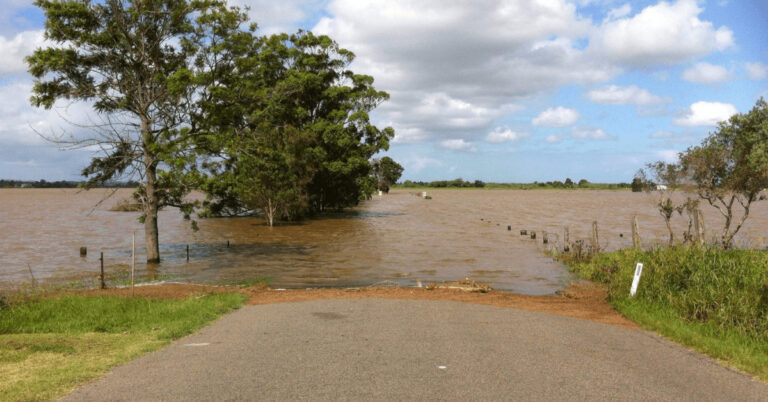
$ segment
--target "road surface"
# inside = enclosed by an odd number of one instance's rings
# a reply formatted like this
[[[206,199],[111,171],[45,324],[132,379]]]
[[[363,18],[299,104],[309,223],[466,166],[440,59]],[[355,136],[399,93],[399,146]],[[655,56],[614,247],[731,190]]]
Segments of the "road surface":
[[[74,391],[64,400],[283,400],[351,400],[746,400],[768,400],[768,385],[646,331],[625,329],[584,320],[513,309],[454,302],[377,299],[345,299],[248,306],[226,316],[214,324],[159,351],[116,368],[104,378]]]

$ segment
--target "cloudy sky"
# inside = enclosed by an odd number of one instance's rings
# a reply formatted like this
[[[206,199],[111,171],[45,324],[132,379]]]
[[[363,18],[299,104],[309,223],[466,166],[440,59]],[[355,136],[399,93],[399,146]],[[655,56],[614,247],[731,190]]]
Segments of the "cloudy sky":
[[[373,114],[378,125],[394,127],[397,134],[388,154],[405,167],[404,179],[429,180],[457,178],[520,182],[557,180],[628,181],[645,162],[673,159],[677,152],[699,142],[720,121],[737,112],[747,112],[759,97],[768,97],[768,5],[765,0],[689,0],[667,1],[579,0],[271,0],[229,0],[233,4],[251,6],[250,13],[266,33],[305,29],[328,35],[358,56],[351,69],[374,76],[377,88],[389,92],[392,98]],[[0,23],[0,178],[29,179],[76,179],[90,156],[87,152],[61,151],[39,138],[35,132],[56,133],[71,130],[64,118],[89,114],[86,106],[61,104],[53,111],[37,110],[28,104],[32,80],[22,59],[42,42],[43,15],[27,0],[4,0]]]

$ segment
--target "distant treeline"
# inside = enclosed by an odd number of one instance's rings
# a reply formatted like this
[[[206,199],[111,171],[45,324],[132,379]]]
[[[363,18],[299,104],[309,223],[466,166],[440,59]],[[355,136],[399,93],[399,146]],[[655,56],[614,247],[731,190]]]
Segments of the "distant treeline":
[[[441,180],[428,182],[407,180],[393,187],[397,188],[476,188],[499,189],[626,189],[631,188],[631,183],[592,183],[583,178],[577,182],[567,178],[563,181],[554,181],[526,183],[487,183],[480,180],[466,181],[461,178],[451,180]]]
[[[48,181],[44,180],[34,181],[25,181],[0,179],[0,188],[78,188],[82,182],[80,181],[66,181],[62,180],[58,181]],[[107,182],[97,187],[105,188],[136,188],[139,183],[132,181],[125,182]]]

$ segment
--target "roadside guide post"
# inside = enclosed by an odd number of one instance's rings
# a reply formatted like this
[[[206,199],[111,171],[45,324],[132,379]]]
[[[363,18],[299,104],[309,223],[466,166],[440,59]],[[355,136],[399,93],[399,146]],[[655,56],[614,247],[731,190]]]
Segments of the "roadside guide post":
[[[630,292],[630,296],[634,296],[636,293],[640,278],[642,272],[643,264],[641,263],[637,263],[631,288]]]

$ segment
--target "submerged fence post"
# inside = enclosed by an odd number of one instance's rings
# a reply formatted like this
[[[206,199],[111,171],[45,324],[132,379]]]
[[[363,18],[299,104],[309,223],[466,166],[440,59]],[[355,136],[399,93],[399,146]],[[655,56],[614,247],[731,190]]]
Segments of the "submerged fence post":
[[[543,244],[548,244],[549,242],[548,233],[547,231],[543,231],[542,238]]]
[[[189,246],[187,243],[186,248],[186,262],[189,262],[190,257],[189,256]]]
[[[106,289],[105,279],[104,268],[104,259],[103,252],[100,252],[100,281],[101,289]]]
[[[565,226],[567,227],[564,227],[564,232],[563,251],[565,252],[569,252],[571,247],[570,246],[570,240],[569,227]]]
[[[576,256],[577,260],[581,260],[583,256],[583,251],[584,241],[582,240],[576,240],[574,244],[574,253]]]
[[[637,215],[633,215],[632,222],[632,236],[633,246],[636,250],[641,248],[641,239],[639,234],[639,230],[638,219]]]
[[[591,250],[591,254],[597,255],[599,252],[599,242],[598,229],[598,225],[597,221],[593,221],[592,226]]]
[[[80,247],[79,251],[80,257],[86,257],[87,255],[87,247]]]

